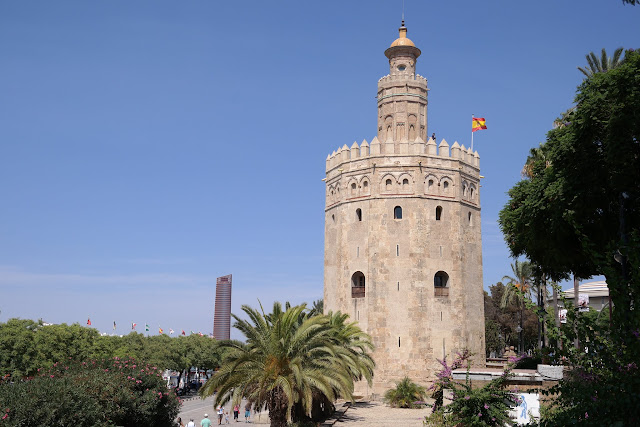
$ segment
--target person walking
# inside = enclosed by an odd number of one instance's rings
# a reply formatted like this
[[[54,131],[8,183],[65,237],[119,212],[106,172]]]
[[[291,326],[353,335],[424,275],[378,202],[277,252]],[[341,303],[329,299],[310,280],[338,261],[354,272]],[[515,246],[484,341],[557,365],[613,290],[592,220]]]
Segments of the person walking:
[[[217,409],[218,421],[218,425],[220,425],[222,424],[222,420],[224,415],[224,409],[220,404]]]
[[[201,427],[211,427],[211,421],[208,417],[208,414],[204,414],[204,418],[202,419],[200,423]]]
[[[236,403],[233,408],[233,417],[235,422],[239,422],[239,405]]]
[[[177,422],[179,427],[185,427],[184,423],[182,422],[181,417],[178,417]]]
[[[193,418],[191,418],[186,427],[196,427],[195,423]]]
[[[251,402],[247,402],[247,403],[245,406],[245,422],[248,423],[249,421],[251,410]]]

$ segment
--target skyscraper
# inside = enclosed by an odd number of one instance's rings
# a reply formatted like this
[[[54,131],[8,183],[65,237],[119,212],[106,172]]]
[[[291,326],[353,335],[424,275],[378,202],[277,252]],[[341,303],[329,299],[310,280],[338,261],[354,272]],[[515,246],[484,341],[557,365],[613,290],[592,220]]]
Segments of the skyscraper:
[[[218,277],[216,283],[215,311],[214,316],[213,335],[216,340],[225,340],[230,339],[230,327],[231,305],[232,283],[232,276],[230,273],[229,275]]]

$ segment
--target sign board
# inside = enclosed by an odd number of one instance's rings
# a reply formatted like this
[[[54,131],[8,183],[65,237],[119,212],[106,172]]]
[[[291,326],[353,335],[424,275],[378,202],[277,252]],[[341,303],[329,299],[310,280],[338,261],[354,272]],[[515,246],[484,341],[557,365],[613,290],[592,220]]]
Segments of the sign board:
[[[510,417],[515,420],[516,424],[521,425],[527,424],[534,420],[539,420],[540,414],[540,408],[539,395],[536,393],[521,393],[517,394],[520,400],[520,404],[515,408],[510,411]]]
[[[566,324],[567,322],[567,309],[560,309],[559,312],[559,318],[561,323]]]
[[[589,295],[587,294],[579,294],[578,297],[578,304],[579,310],[580,312],[584,312],[589,311]]]

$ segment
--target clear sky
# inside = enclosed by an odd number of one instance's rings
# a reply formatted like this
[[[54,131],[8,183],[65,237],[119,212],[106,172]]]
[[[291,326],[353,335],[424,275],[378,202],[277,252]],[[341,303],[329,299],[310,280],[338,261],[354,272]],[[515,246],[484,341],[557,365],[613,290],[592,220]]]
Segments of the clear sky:
[[[212,332],[215,277],[233,273],[233,312],[238,313],[241,304],[270,306],[274,300],[308,303],[323,296],[324,173],[326,155],[341,146],[376,135],[376,83],[389,69],[383,52],[397,36],[403,1],[225,1],[125,0],[77,1],[0,1],[0,322],[15,317],[84,324],[89,316],[100,331],[128,333],[131,322],[156,328]],[[587,52],[640,46],[640,7],[623,6],[620,0],[501,2],[405,0],[407,34],[423,52],[416,68],[429,82],[428,132],[453,143],[470,144],[470,115],[486,117],[488,129],[475,134],[474,147],[481,155],[481,189],[484,284],[486,288],[510,272],[510,258],[496,222],[508,190],[518,179],[529,149],[542,141],[557,115],[571,106]]]

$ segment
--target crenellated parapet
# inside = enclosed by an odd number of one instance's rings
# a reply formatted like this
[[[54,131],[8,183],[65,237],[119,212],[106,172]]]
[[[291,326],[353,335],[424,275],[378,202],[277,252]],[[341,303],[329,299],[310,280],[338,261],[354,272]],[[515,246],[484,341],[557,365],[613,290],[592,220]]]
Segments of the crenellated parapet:
[[[389,141],[382,143],[375,136],[370,144],[364,139],[361,144],[354,142],[350,147],[345,144],[329,155],[326,160],[326,174],[337,168],[350,168],[348,163],[378,157],[410,157],[414,156],[456,160],[469,166],[476,171],[480,169],[480,157],[477,151],[473,152],[456,141],[451,147],[444,138],[438,145],[431,137],[426,143],[418,137],[415,141],[402,140],[397,142]],[[421,160],[419,159],[413,162],[415,163]]]
[[[413,76],[393,75],[389,74],[380,78],[378,81],[379,84],[383,84],[389,82],[401,82],[399,81],[405,82],[408,80],[412,80],[421,83],[425,85],[427,84],[427,79],[419,74],[416,74]]]

